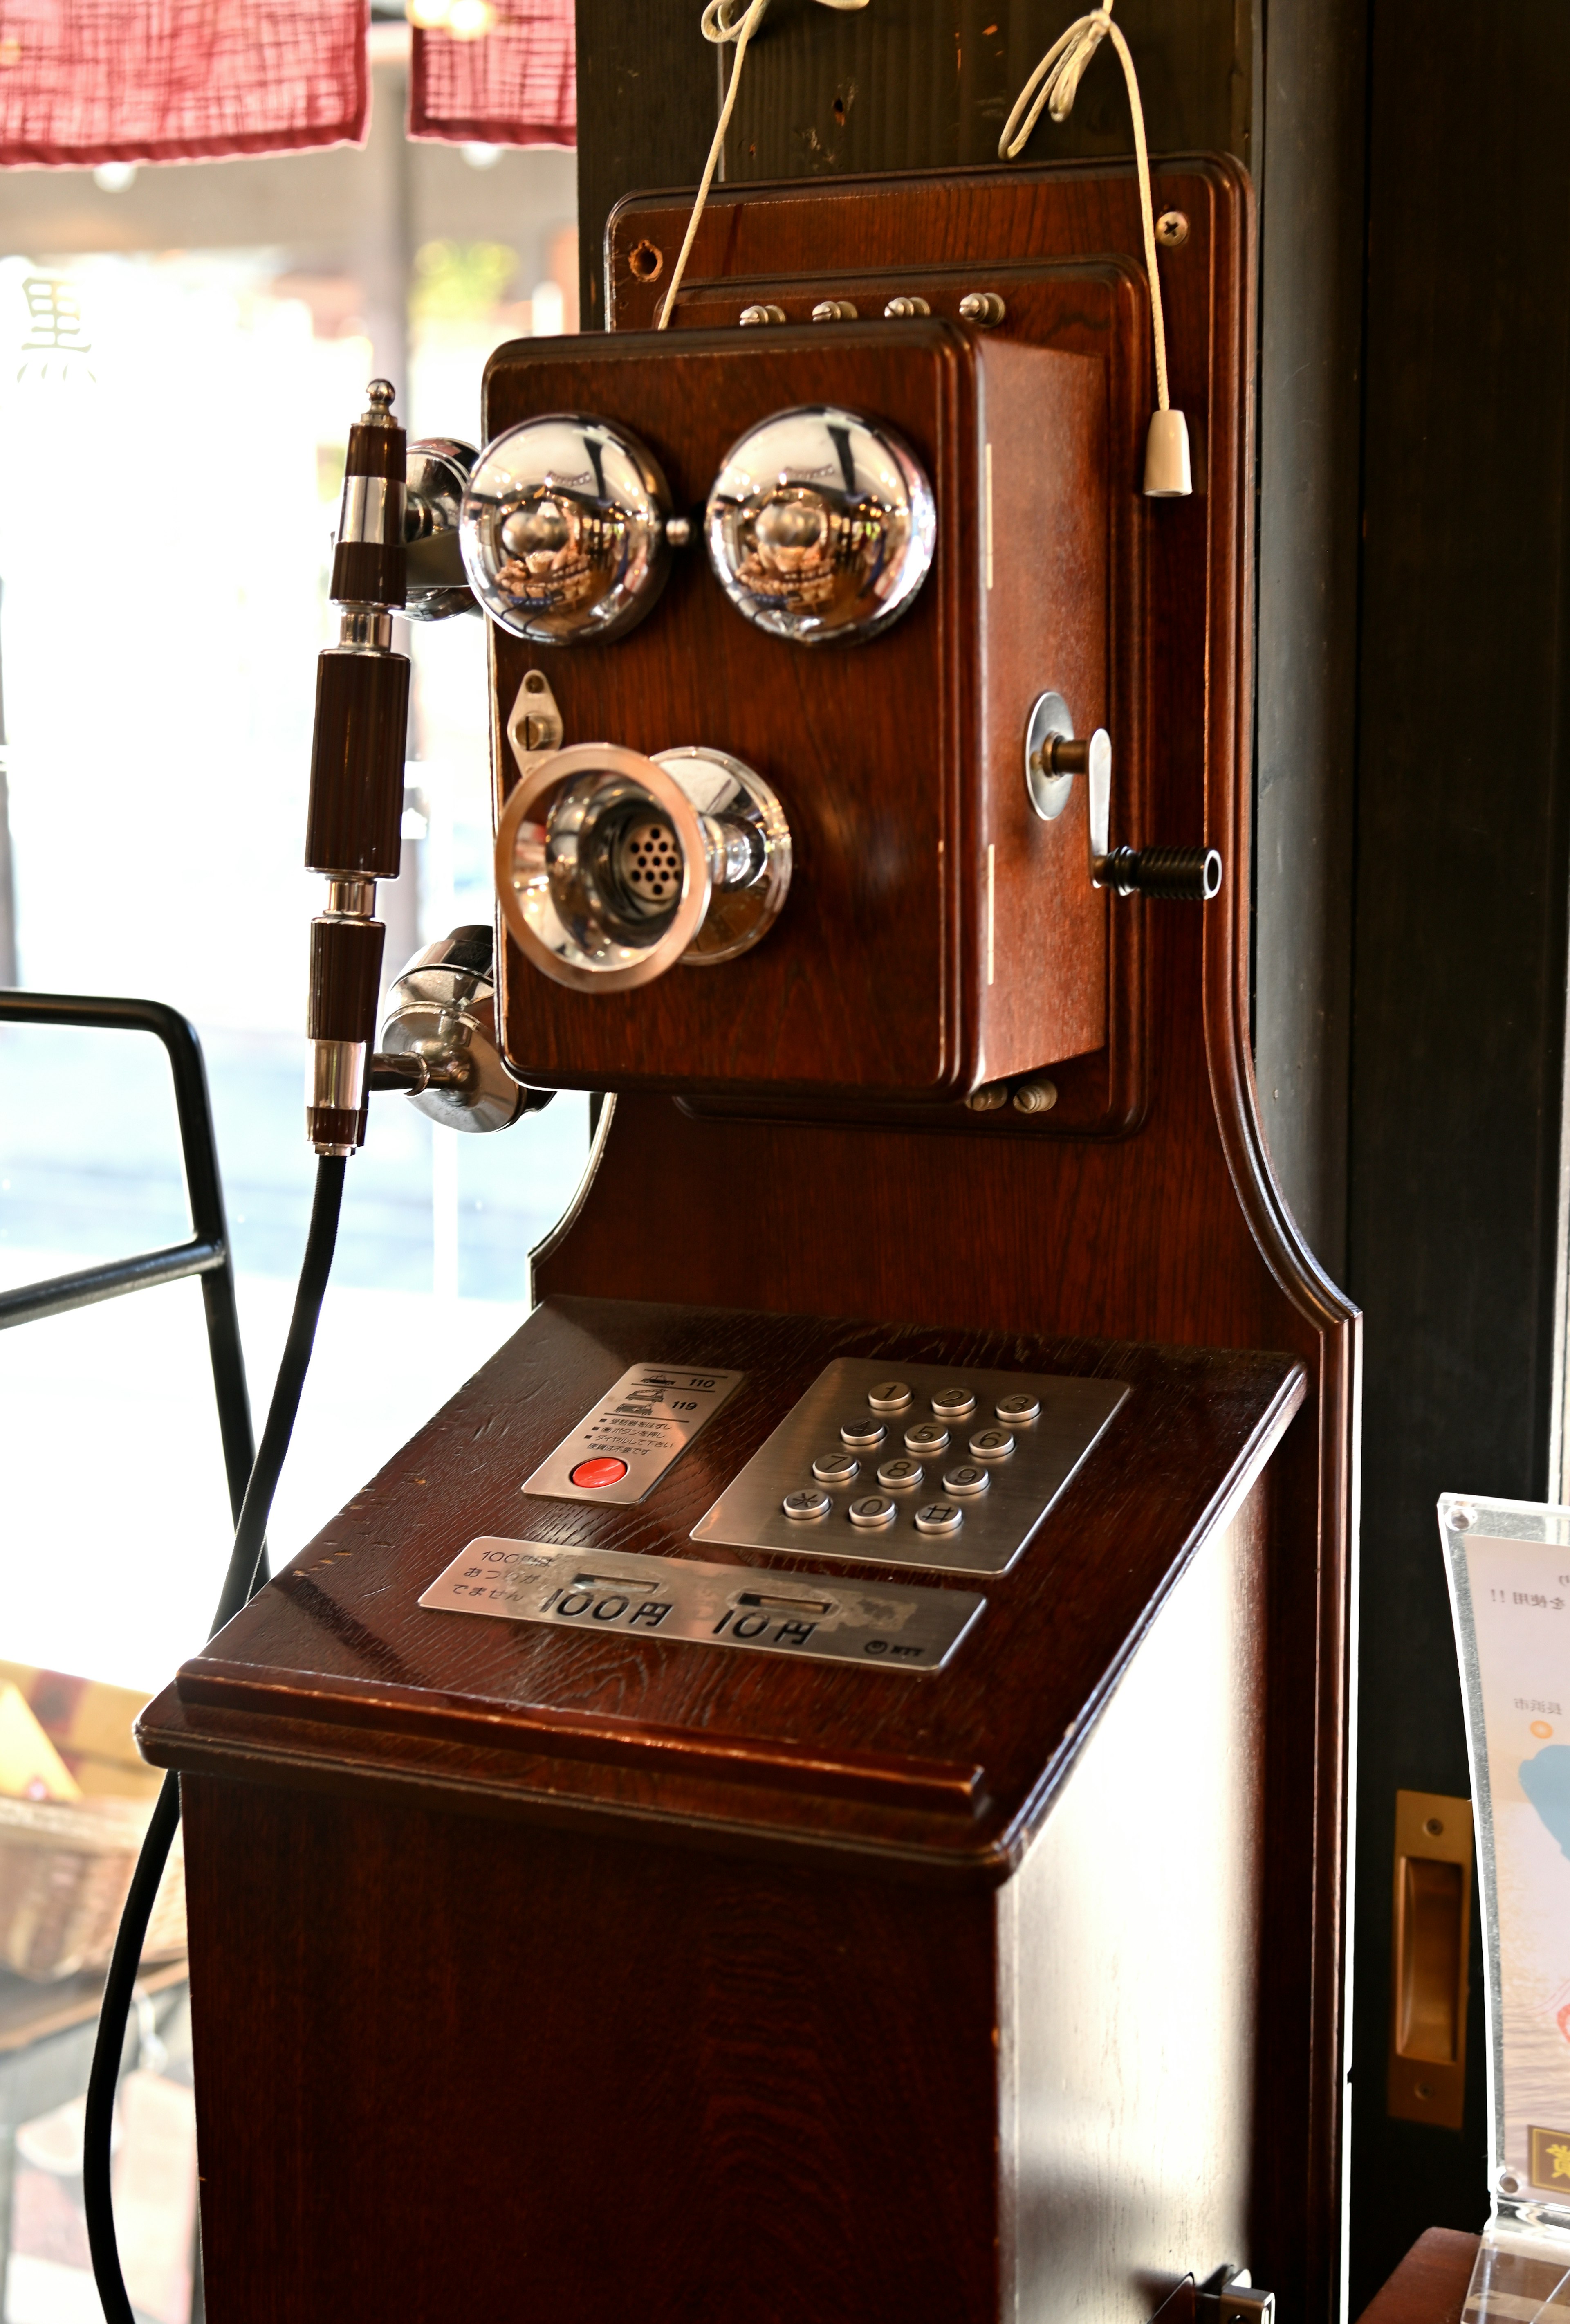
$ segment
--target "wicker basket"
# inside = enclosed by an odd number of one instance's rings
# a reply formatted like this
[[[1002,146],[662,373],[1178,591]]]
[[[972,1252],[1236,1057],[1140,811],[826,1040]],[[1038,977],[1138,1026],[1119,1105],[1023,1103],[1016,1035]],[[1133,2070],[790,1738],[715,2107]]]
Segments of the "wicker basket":
[[[36,1802],[0,1795],[0,1964],[26,1978],[45,1982],[106,1965],[154,1802],[100,1796],[69,1802]],[[178,1831],[152,1912],[142,1958],[148,1961],[180,1955],[186,1949],[183,1848]]]

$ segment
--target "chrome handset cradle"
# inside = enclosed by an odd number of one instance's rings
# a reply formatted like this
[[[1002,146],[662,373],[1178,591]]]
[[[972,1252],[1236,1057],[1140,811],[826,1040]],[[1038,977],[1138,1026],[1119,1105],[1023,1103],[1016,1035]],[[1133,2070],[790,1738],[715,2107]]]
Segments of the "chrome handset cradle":
[[[473,447],[454,439],[433,438],[414,442],[408,447],[404,525],[407,600],[404,610],[411,621],[432,622],[482,610],[468,582],[461,549],[460,524],[464,497],[480,455]]]
[[[555,1093],[525,1087],[506,1073],[497,1041],[492,929],[483,925],[463,927],[418,954],[389,990],[390,1007],[370,1075],[372,1090],[402,1090],[420,1112],[446,1128],[472,1134],[508,1128],[527,1112],[540,1111]]]

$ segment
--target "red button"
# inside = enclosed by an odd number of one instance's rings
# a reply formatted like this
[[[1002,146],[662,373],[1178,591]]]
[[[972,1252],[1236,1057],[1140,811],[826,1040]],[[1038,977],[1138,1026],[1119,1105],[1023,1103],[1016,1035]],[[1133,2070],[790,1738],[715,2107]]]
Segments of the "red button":
[[[596,1457],[581,1462],[570,1473],[570,1481],[576,1486],[586,1489],[603,1488],[620,1482],[628,1474],[628,1463],[611,1457]]]

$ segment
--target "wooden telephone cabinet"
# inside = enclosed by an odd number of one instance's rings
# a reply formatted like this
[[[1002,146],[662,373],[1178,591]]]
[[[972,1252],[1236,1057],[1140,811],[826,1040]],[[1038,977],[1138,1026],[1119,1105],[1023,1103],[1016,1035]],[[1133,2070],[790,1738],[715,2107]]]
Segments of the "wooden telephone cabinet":
[[[1300,1244],[1262,1150],[1248,1051],[1252,223],[1247,183],[1225,161],[1163,164],[1155,198],[1188,229],[1162,268],[1173,383],[1197,455],[1193,497],[1153,505],[1137,489],[1149,355],[1134,178],[1097,165],[715,190],[666,338],[648,336],[687,212],[668,195],[623,204],[607,238],[611,337],[501,350],[489,372],[488,423],[585,408],[638,433],[693,511],[735,436],[761,412],[812,396],[873,410],[920,451],[939,504],[932,569],[904,619],[866,645],[812,652],[748,630],[690,546],[638,627],[555,654],[496,637],[498,808],[541,764],[508,737],[529,671],[546,673],[567,747],[715,745],[766,774],[800,844],[786,903],[745,956],[587,994],[505,953],[502,1028],[519,1074],[614,1091],[575,1209],[535,1261],[543,1305],[525,1329],[148,1710],[142,1748],[183,1774],[208,2311],[216,2323],[523,2310],[542,2323],[947,2324],[1192,2313],[1195,2282],[1241,2262],[1299,2318],[1331,2316],[1338,2283],[1347,1587],[1354,1486],[1356,1317]],[[1113,843],[1217,847],[1226,884],[1207,906],[1112,895],[1090,881],[1084,782],[1055,824],[1028,815],[1022,748],[1033,691],[1055,687],[1113,737]],[[1056,1102],[1012,1102],[1026,1074]]]
[[[729,1094],[963,1098],[981,1084],[1105,1048],[1108,896],[1091,883],[1085,781],[1051,822],[1032,813],[1022,766],[1030,706],[1049,687],[1069,704],[1083,733],[1106,724],[1111,551],[1105,363],[935,318],[683,332],[678,361],[662,335],[515,345],[491,359],[484,407],[490,438],[541,411],[584,410],[626,425],[655,451],[693,531],[655,607],[629,636],[555,653],[494,632],[497,701],[503,720],[531,667],[549,676],[571,743],[600,739],[648,752],[702,742],[730,752],[768,777],[788,817],[794,855],[791,892],[776,926],[742,958],[612,994],[566,989],[542,976],[510,944],[503,968],[503,1023],[510,1064],[526,1082]],[[708,568],[701,540],[702,504],[731,445],[774,412],[821,401],[895,427],[932,479],[939,533],[931,573],[912,606],[886,632],[862,643],[804,648],[739,619]],[[513,770],[498,737],[504,798]]]

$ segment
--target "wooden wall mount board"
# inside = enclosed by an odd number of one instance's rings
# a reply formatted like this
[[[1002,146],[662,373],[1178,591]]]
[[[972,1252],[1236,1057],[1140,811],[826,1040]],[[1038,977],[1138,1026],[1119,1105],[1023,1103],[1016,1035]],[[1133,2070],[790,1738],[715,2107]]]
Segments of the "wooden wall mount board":
[[[1254,1484],[1302,1398],[1303,1370],[1290,1356],[1051,1342],[565,1298],[549,1302],[279,1579],[239,1616],[144,1716],[139,1739],[154,1763],[277,1780],[302,1760],[350,1775],[470,1783],[519,1809],[573,1803],[630,1827],[644,1820],[796,1849],[851,1846],[941,1877],[997,1881],[1017,1866],[1135,1649],[1195,1551]],[[723,1562],[986,1590],[986,1613],[947,1667],[915,1678],[819,1661],[791,1663],[421,1609],[418,1596],[471,1538],[490,1535],[711,1558],[688,1535],[721,1489],[834,1355],[887,1359],[1120,1379],[1133,1390],[1013,1570],[987,1579],[845,1563],[819,1536],[794,1555],[724,1551]],[[522,1477],[638,1360],[735,1367],[748,1377],[644,1501],[619,1508],[522,1496]]]
[[[486,367],[486,437],[546,412],[581,410],[631,430],[654,452],[695,530],[661,597],[632,634],[553,650],[491,631],[501,797],[517,778],[500,732],[530,667],[548,675],[570,743],[602,741],[647,752],[698,743],[731,752],[771,783],[791,824],[794,874],[781,919],[750,952],[712,970],[682,966],[629,993],[573,991],[542,975],[510,942],[503,950],[500,1013],[510,1065],[537,1085],[960,1099],[980,1082],[1106,1050],[1107,897],[1090,884],[1085,783],[1051,824],[1032,813],[1024,789],[1022,747],[1032,702],[1051,687],[1068,697],[1085,733],[1108,720],[1106,364],[1076,349],[973,332],[952,318],[909,324],[689,332],[678,364],[669,339],[651,333],[504,345]],[[932,481],[939,528],[932,569],[912,607],[882,636],[855,646],[806,649],[762,633],[728,604],[702,548],[702,506],[731,447],[746,430],[794,405],[835,404],[896,429]],[[987,577],[1030,553],[1039,575],[1027,603]],[[1134,311],[1125,290],[1100,302],[1125,327]]]
[[[1149,309],[1142,272],[1116,253],[1104,258],[1013,263],[988,269],[987,283],[1008,300],[1008,332],[1021,340],[1091,357],[1106,371],[1109,489],[1105,691],[1106,724],[1117,739],[1112,831],[1114,844],[1134,844],[1147,831],[1150,767],[1144,657],[1144,553],[1148,510],[1137,487],[1142,470],[1151,360]],[[815,1098],[805,1104],[761,1092],[682,1099],[696,1112],[723,1118],[898,1121],[908,1127],[969,1132],[981,1121],[984,1136],[1125,1135],[1138,1125],[1144,1102],[1143,902],[1136,898],[1106,902],[1106,1041],[1097,1050],[1053,1063],[1054,1108],[1029,1117],[1006,1108],[979,1117],[962,1106]],[[836,276],[834,289],[868,315],[877,315],[891,294],[922,296],[941,314],[953,314],[977,278],[971,266],[947,263]],[[809,311],[812,294],[778,280],[752,284],[700,285],[683,295],[682,327],[714,328],[733,322],[740,302],[767,297]],[[1056,641],[1033,586],[1015,595],[1021,669],[1058,669]],[[1036,558],[1021,545],[1000,541],[995,567],[1005,583],[1016,569],[1033,570]],[[1005,785],[1018,783],[1017,736],[998,770]],[[995,481],[995,502],[1006,506],[1011,479],[1001,467]],[[1077,724],[1086,706],[1070,675],[1065,681]],[[1036,955],[1050,974],[1055,951],[1042,945]],[[1005,952],[1013,933],[1005,916],[998,938]],[[1080,804],[1072,803],[1077,843]]]
[[[541,1290],[931,1317],[971,1326],[1291,1350],[1309,1373],[1308,1412],[1272,1463],[1266,1766],[1271,1941],[1261,1960],[1261,2007],[1273,2028],[1270,2072],[1258,2092],[1253,2256],[1258,2280],[1291,2285],[1308,2318],[1334,2313],[1339,2270],[1350,1588],[1357,1499],[1358,1316],[1305,1247],[1275,1183],[1262,1138],[1249,1047],[1254,307],[1252,200],[1244,175],[1223,158],[1157,161],[1156,200],[1189,217],[1189,240],[1161,264],[1174,401],[1188,413],[1201,485],[1192,499],[1145,512],[1147,676],[1152,781],[1139,841],[1209,841],[1224,853],[1226,881],[1211,908],[1134,906],[1143,918],[1148,1093],[1137,1135],[1105,1140],[970,1116],[949,1137],[885,1123],[723,1120],[646,1096],[620,1100],[597,1176],[571,1228],[538,1268]],[[1143,239],[1131,169],[1088,164],[717,189],[696,241],[687,297],[797,277],[810,286],[849,269],[972,258],[973,288],[986,289],[987,264],[1113,254],[1137,269]],[[625,268],[633,244],[677,233],[685,207],[660,195],[622,204],[608,232],[608,278],[617,323],[647,324],[653,304]]]

